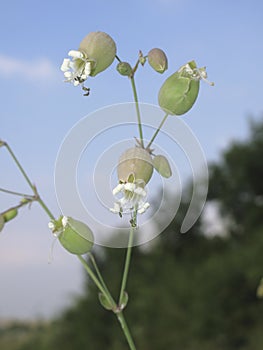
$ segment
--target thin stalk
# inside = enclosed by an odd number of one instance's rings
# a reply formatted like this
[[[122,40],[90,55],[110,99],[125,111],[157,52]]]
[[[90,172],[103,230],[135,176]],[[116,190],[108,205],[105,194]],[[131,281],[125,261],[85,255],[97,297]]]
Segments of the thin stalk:
[[[141,146],[144,148],[143,133],[142,127],[141,118],[140,112],[138,99],[136,87],[134,77],[134,75],[133,74],[130,78],[132,86],[133,93],[136,109],[137,118],[138,122],[139,133]]]
[[[14,191],[9,190],[2,188],[0,188],[0,192],[4,192],[5,193],[14,195],[26,198],[26,199],[30,199],[31,200],[35,199],[35,197],[31,195],[26,194]]]
[[[128,343],[131,350],[136,350],[136,348],[133,340],[129,329],[123,314],[124,313],[120,312],[116,314],[117,318],[120,323],[122,329]]]
[[[126,255],[124,270],[122,280],[120,293],[119,300],[119,305],[121,305],[123,297],[126,287],[129,270],[131,258],[132,249],[133,245],[134,233],[135,228],[132,224],[130,228],[130,229],[128,245]],[[135,211],[134,218],[134,222],[136,222],[137,215],[137,211]]]
[[[14,161],[25,179],[29,186],[32,190],[34,193],[36,197],[36,201],[40,204],[49,217],[53,220],[55,220],[55,218],[51,212],[43,201],[40,197],[37,191],[36,187],[30,180],[24,169],[16,157],[9,145],[5,142],[3,142],[3,144],[6,148]]]
[[[77,256],[90,277],[101,292],[105,297],[110,304],[111,304],[113,309],[117,309],[117,306],[107,289],[105,289],[103,285],[99,279],[96,276],[86,261],[81,255],[77,255]]]
[[[99,280],[105,291],[106,291],[112,302],[112,304],[116,304],[110,293],[104,280],[101,274],[98,266],[94,257],[92,253],[88,253],[88,255],[90,259],[97,274]]]
[[[155,132],[146,148],[147,149],[149,149],[155,139],[162,127],[166,120],[169,115],[167,112],[162,120],[159,126]]]
[[[112,310],[115,314],[120,324],[128,344],[130,348],[130,350],[136,350],[136,348],[129,329],[123,314],[119,309],[111,295],[102,277],[95,260],[93,255],[89,252],[89,256],[96,272],[98,276],[98,279],[95,275],[85,260],[82,256],[78,255],[78,257],[88,274],[98,288],[112,305]]]

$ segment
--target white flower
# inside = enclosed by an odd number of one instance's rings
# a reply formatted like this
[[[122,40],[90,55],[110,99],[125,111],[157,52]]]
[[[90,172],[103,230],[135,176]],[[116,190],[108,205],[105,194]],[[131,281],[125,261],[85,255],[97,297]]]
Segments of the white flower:
[[[114,207],[109,209],[111,212],[119,214],[121,216],[123,212],[130,212],[136,209],[139,214],[143,213],[149,208],[150,204],[145,201],[147,193],[144,187],[144,183],[142,182],[136,182],[130,183],[132,182],[122,183],[118,184],[112,191],[113,195],[118,195],[116,194],[123,193],[123,197],[119,199],[114,203]]]
[[[63,216],[62,220],[61,223],[62,221],[62,226],[65,228],[67,226],[68,222],[68,217],[64,216]]]
[[[213,86],[214,84],[214,83],[207,80],[207,76],[206,67],[198,68],[194,68],[192,69],[189,63],[179,69],[179,71],[183,71],[190,75],[192,79],[197,80],[202,80],[209,84],[209,85]]]
[[[80,85],[78,84],[83,84],[86,79],[87,79],[91,72],[93,61],[89,60],[85,55],[85,54],[80,51],[75,50],[71,50],[68,52],[68,56],[72,57],[72,60],[68,58],[65,58],[60,68],[63,73],[65,78],[65,82],[71,82],[75,86]]]
[[[48,224],[48,228],[53,231],[55,229],[55,225],[54,222],[50,221]]]

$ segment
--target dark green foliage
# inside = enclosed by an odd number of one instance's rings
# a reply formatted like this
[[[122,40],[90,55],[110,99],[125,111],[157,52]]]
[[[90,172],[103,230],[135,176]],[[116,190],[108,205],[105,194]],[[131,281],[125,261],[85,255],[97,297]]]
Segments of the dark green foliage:
[[[262,162],[263,152],[263,123],[250,122],[250,135],[248,140],[241,142],[234,142],[223,154],[220,164],[213,164],[210,168],[210,176],[211,174],[209,197],[211,199],[215,199],[220,202],[223,214],[231,216],[234,224],[232,229],[239,233],[243,231],[245,227],[252,227],[262,224],[263,196],[263,166]]]

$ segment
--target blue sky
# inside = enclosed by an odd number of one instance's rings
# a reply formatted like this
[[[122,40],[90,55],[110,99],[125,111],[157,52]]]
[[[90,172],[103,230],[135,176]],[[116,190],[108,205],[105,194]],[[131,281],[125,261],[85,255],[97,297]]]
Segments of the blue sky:
[[[53,172],[57,153],[63,139],[72,126],[86,115],[100,108],[116,103],[132,101],[132,93],[127,80],[115,73],[115,64],[95,78],[90,78],[91,95],[86,99],[79,89],[63,83],[63,76],[58,67],[70,49],[77,49],[81,39],[91,31],[103,30],[113,37],[117,44],[117,51],[120,58],[135,63],[139,48],[145,55],[152,47],[161,47],[169,58],[169,70],[163,75],[155,74],[148,65],[140,69],[136,78],[140,101],[157,105],[158,90],[164,80],[186,62],[194,58],[199,66],[206,66],[209,79],[215,82],[214,88],[202,83],[199,97],[193,109],[182,118],[199,139],[208,160],[218,159],[220,153],[233,139],[247,137],[247,121],[250,116],[259,119],[262,114],[262,73],[260,62],[263,55],[263,47],[259,38],[263,30],[262,17],[263,5],[261,1],[204,1],[184,0],[86,1],[20,1],[10,1],[1,4],[0,23],[1,42],[0,53],[0,89],[1,111],[0,138],[8,141],[54,212],[58,213],[53,182]],[[23,211],[17,220],[10,223],[0,237],[0,274],[1,286],[0,317],[26,317],[51,315],[71,299],[70,294],[81,292],[82,272],[76,260],[56,246],[52,263],[48,265],[49,250],[53,240],[47,228],[47,218],[35,204],[30,211]],[[21,191],[28,191],[26,186],[5,152],[0,150],[0,187],[6,187]],[[0,211],[15,203],[16,199],[0,194]]]

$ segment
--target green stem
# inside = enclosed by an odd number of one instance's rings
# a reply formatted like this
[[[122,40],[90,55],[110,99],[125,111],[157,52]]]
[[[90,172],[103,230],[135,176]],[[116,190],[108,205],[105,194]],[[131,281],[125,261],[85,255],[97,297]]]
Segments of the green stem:
[[[140,111],[139,106],[137,92],[134,77],[134,75],[133,74],[130,78],[131,81],[134,98],[136,109],[138,124],[140,139],[141,146],[144,148],[143,134],[142,127]]]
[[[116,304],[110,293],[104,280],[101,274],[98,266],[94,257],[92,253],[90,252],[88,255],[91,261],[96,272],[100,282],[104,289],[108,295],[112,302],[112,304],[116,305]]]
[[[14,191],[9,190],[2,188],[0,188],[0,192],[4,192],[5,193],[14,195],[26,198],[27,199],[35,199],[35,197],[31,195],[26,194]]]
[[[123,314],[124,313],[120,312],[116,314],[117,318],[120,323],[122,329],[131,350],[136,350],[136,348],[133,340],[129,329]]]
[[[132,224],[130,228],[130,229],[128,245],[126,255],[124,270],[122,280],[120,293],[119,300],[119,305],[121,305],[124,294],[126,287],[129,270],[131,258],[132,249],[133,245],[134,232],[135,228]],[[135,223],[136,221],[137,215],[137,211],[135,211],[134,218],[133,218]]]
[[[105,297],[110,304],[112,305],[112,309],[117,309],[117,306],[110,294],[107,288],[105,289],[103,285],[99,279],[96,276],[92,270],[89,266],[86,261],[81,255],[77,255],[77,256],[90,277],[101,292]]]
[[[51,212],[43,201],[40,197],[37,191],[36,187],[30,180],[24,169],[16,157],[9,145],[5,142],[1,141],[2,143],[1,145],[5,146],[9,153],[19,169],[29,186],[35,194],[36,200],[39,203],[50,218],[50,219],[55,220],[55,218]]]
[[[149,149],[155,139],[162,127],[166,120],[169,115],[167,112],[162,120],[159,126],[155,132],[152,138],[146,148],[147,149]]]
[[[94,257],[90,252],[89,256],[96,272],[98,276],[98,279],[95,275],[85,260],[82,256],[78,255],[78,257],[88,274],[98,288],[112,305],[112,310],[115,314],[118,320],[119,321],[123,332],[131,350],[136,350],[136,348],[129,329],[123,314],[120,310],[116,304],[109,291],[102,277]]]

